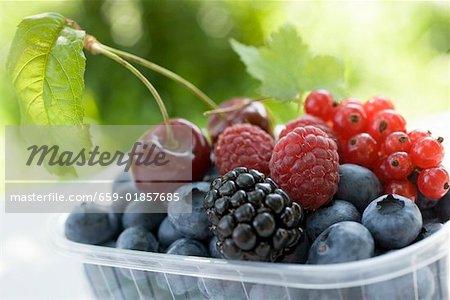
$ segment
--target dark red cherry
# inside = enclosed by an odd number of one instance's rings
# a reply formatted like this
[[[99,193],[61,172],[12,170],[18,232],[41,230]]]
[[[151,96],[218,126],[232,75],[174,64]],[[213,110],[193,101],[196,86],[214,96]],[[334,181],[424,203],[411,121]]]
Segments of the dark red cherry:
[[[211,148],[206,138],[195,124],[183,119],[169,119],[168,124],[162,123],[151,128],[137,141],[135,153],[143,154],[133,156],[131,170],[138,189],[144,192],[161,193],[166,192],[172,192],[178,187],[188,182],[201,180],[211,165],[210,152],[211,154]],[[169,125],[173,134],[173,138],[171,141],[168,134]]]
[[[233,125],[243,123],[249,123],[259,127],[270,134],[272,134],[272,126],[269,114],[267,110],[263,104],[257,101],[253,101],[247,98],[234,98],[221,103],[219,107],[222,109],[229,109],[231,110],[223,113],[216,113],[209,116],[207,129],[213,143],[217,140],[218,136],[227,128]]]

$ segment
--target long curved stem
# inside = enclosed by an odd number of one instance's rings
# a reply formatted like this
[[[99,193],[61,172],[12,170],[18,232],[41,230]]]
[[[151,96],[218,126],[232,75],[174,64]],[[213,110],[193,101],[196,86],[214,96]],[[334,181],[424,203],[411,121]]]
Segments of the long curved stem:
[[[155,99],[158,105],[162,115],[165,124],[169,126],[169,116],[163,101],[160,96],[156,89],[148,80],[144,75],[131,64],[124,59],[112,52],[99,42],[95,41],[89,45],[91,51],[96,54],[101,54],[115,61],[123,66],[137,77],[148,89],[151,93]],[[170,145],[173,146],[176,144],[174,136],[170,126],[167,127],[168,140]]]
[[[190,82],[177,74],[159,65],[135,55],[131,54],[127,52],[115,49],[105,45],[101,45],[106,49],[115,54],[129,61],[142,65],[142,66],[159,73],[179,83],[187,88],[212,109],[214,110],[218,108],[217,104],[210,98],[198,88]]]

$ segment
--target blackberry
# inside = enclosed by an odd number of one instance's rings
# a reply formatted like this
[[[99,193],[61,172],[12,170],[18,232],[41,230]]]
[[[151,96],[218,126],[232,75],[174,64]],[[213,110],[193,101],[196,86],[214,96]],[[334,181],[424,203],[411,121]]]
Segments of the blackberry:
[[[279,260],[293,251],[304,233],[300,225],[304,218],[302,209],[299,204],[292,202],[287,193],[280,189],[274,181],[257,170],[239,167],[214,180],[211,184],[210,189],[205,198],[204,203],[211,226],[210,228],[217,238],[217,245],[224,258],[231,259],[266,261],[274,261]]]

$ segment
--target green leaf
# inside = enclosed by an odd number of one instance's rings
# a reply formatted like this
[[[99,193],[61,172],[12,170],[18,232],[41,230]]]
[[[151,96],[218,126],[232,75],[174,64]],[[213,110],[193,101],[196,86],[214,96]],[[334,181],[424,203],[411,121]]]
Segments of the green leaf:
[[[21,124],[26,125],[53,126],[62,125],[78,126],[71,136],[63,134],[54,134],[46,139],[69,150],[83,146],[91,147],[89,131],[88,127],[83,125],[84,113],[82,98],[84,87],[85,57],[83,51],[84,31],[74,29],[62,15],[55,13],[45,13],[25,18],[19,24],[11,46],[7,64],[7,71],[11,79],[18,97],[21,114]],[[52,173],[59,175],[76,175],[74,168],[52,167],[47,165],[47,169]],[[24,137],[29,141],[35,141],[35,138],[24,133]],[[55,130],[49,130],[50,135]]]
[[[232,47],[238,54],[245,65],[249,74],[261,82],[260,91],[261,95],[265,97],[273,97],[280,101],[291,101],[301,99],[303,93],[310,90],[318,88],[324,88],[329,90],[334,93],[342,94],[345,89],[344,68],[339,60],[331,56],[317,56],[312,53],[309,48],[303,41],[293,26],[287,25],[272,34],[266,42],[265,46],[259,48],[245,45],[235,40],[230,41]]]

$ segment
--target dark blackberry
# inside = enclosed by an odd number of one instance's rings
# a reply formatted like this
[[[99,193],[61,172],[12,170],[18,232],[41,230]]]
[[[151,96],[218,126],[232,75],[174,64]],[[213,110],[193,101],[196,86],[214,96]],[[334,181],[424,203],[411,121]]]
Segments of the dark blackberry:
[[[224,258],[233,259],[267,261],[275,261],[283,258],[285,254],[289,254],[297,245],[304,232],[300,226],[303,220],[303,211],[299,204],[291,201],[287,193],[280,189],[274,181],[258,171],[240,167],[235,169],[216,179],[211,183],[210,190],[205,198],[204,203],[212,230],[217,238],[217,245]]]

